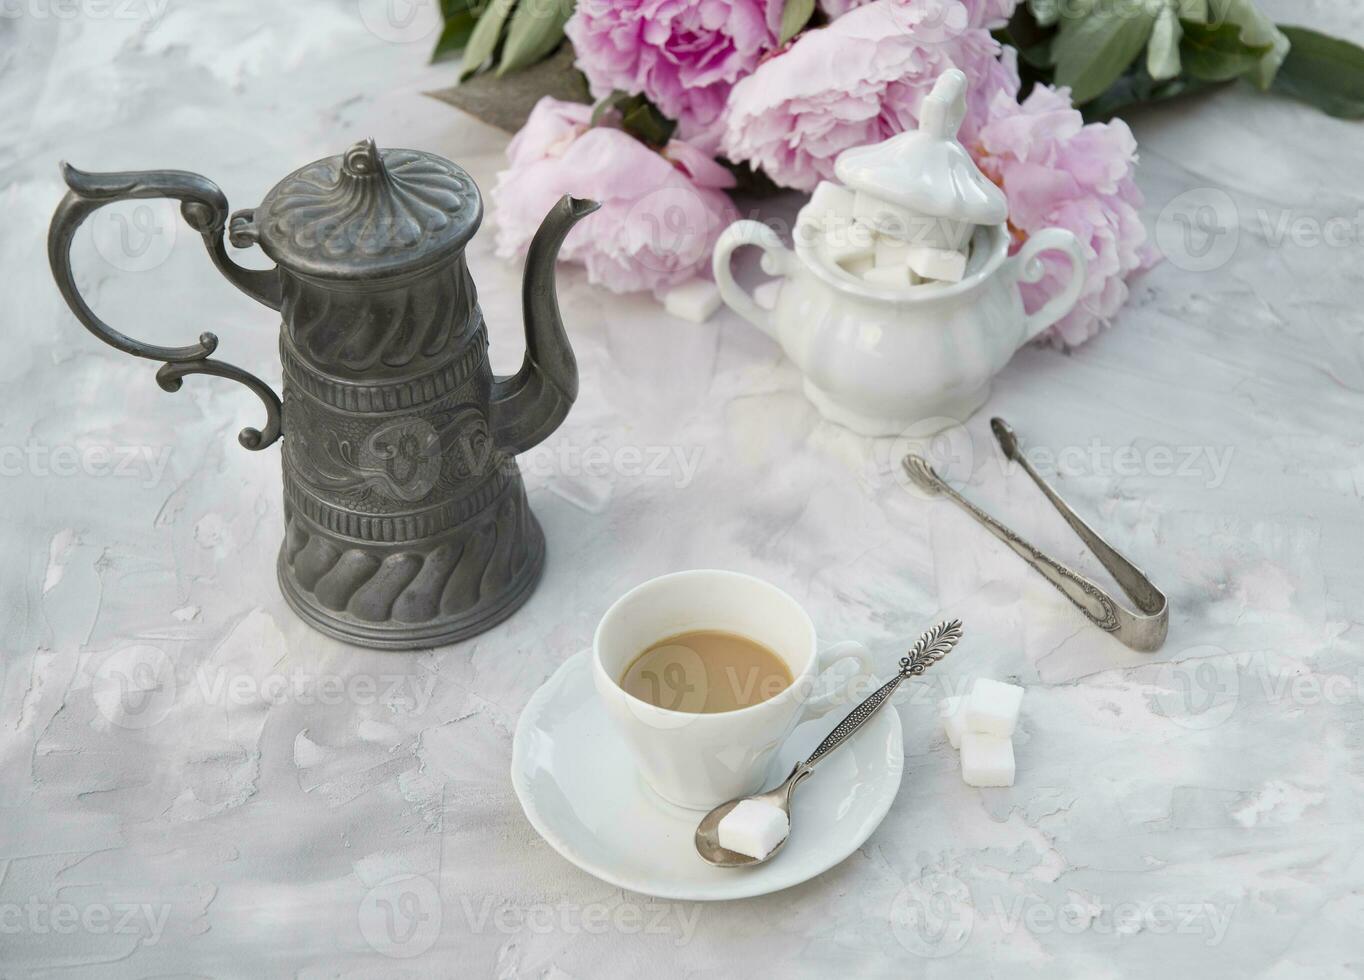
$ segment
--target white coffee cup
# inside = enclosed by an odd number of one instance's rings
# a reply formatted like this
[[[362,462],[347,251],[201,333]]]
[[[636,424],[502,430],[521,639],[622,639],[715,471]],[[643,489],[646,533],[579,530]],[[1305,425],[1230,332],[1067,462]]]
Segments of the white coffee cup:
[[[593,671],[596,690],[631,752],[646,783],[664,800],[689,809],[707,810],[720,803],[761,790],[775,752],[797,724],[840,705],[853,706],[845,692],[859,675],[874,673],[866,650],[854,641],[837,644],[820,653],[812,620],[794,599],[776,587],[746,574],[717,570],[677,572],[647,581],[626,593],[607,610],[597,628],[593,645]],[[746,636],[778,654],[790,669],[794,683],[770,699],[737,710],[707,714],[661,708],[628,694],[619,683],[636,656],[662,639],[695,630],[719,630]]]

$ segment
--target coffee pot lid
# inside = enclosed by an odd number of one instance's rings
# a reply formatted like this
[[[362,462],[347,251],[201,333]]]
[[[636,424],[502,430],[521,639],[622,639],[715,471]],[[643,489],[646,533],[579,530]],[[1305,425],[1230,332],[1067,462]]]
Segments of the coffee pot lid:
[[[242,247],[255,243],[282,267],[311,276],[347,279],[370,279],[410,271],[435,263],[462,249],[478,228],[482,215],[481,194],[464,168],[433,154],[407,149],[378,149],[372,139],[360,141],[343,153],[312,162],[279,181],[257,208],[234,214],[230,226],[232,244]]]
[[[906,207],[927,216],[984,225],[997,225],[1008,219],[1007,201],[1001,189],[985,177],[956,138],[965,113],[966,75],[958,69],[951,69],[941,74],[921,108],[919,129],[900,133],[881,143],[849,149],[838,156],[835,165],[836,175],[846,186],[880,200]]]

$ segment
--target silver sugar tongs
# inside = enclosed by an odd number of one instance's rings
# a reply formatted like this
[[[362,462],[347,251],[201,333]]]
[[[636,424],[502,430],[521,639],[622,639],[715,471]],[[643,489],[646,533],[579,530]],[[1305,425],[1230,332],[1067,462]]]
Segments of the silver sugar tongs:
[[[1046,482],[1020,452],[1015,432],[1001,417],[991,419],[991,428],[1008,460],[1019,463],[1132,600],[1139,611],[1134,612],[1118,604],[1103,588],[1047,555],[965,499],[939,476],[925,460],[914,454],[907,455],[902,463],[912,481],[925,492],[948,496],[1031,565],[1068,598],[1098,627],[1115,635],[1123,643],[1136,651],[1151,652],[1160,648],[1167,635],[1169,614],[1166,597],[1139,568],[1109,545]]]

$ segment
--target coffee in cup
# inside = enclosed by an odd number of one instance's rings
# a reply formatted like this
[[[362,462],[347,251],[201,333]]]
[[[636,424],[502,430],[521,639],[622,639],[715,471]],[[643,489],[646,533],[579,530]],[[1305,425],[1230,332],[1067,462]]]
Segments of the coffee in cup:
[[[709,714],[737,710],[755,705],[778,695],[793,683],[792,670],[779,655],[764,644],[735,632],[703,629],[690,631],[659,640],[640,653],[625,670],[619,685],[630,695],[657,707],[669,710]]]

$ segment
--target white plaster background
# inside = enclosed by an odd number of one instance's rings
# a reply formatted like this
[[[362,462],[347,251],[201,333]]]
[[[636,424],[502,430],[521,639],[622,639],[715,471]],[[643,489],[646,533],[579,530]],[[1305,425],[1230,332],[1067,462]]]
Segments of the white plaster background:
[[[1138,286],[1117,327],[1072,355],[1029,348],[1002,373],[987,408],[969,422],[969,494],[1062,559],[1098,569],[1021,473],[1006,476],[989,442],[988,415],[1010,418],[1030,447],[1136,447],[1146,464],[1119,472],[1101,458],[1058,480],[1065,494],[1170,594],[1170,642],[1154,657],[1134,655],[1086,625],[1062,598],[961,514],[911,496],[892,476],[890,443],[860,440],[819,421],[775,345],[726,314],[701,327],[667,319],[648,299],[604,296],[565,270],[560,293],[583,373],[582,399],[529,468],[530,497],[549,538],[549,563],[539,591],[513,620],[470,643],[409,656],[363,652],[317,636],[289,614],[273,582],[281,526],[278,450],[249,454],[233,438],[261,409],[241,388],[197,376],[173,396],[154,385],[154,367],[101,346],[79,328],[51,285],[43,245],[64,158],[92,170],[176,167],[212,176],[235,208],[252,206],[283,173],[365,136],[449,155],[490,187],[506,138],[420,93],[452,83],[455,68],[424,64],[431,38],[395,44],[365,27],[382,4],[301,0],[281,4],[172,1],[157,18],[138,0],[61,15],[55,0],[18,0],[0,17],[0,314],[3,318],[0,661],[0,970],[5,976],[672,976],[1357,975],[1364,961],[1364,681],[1361,640],[1364,347],[1359,230],[1332,246],[1275,235],[1278,219],[1356,218],[1364,128],[1240,90],[1138,115],[1149,220],[1186,189],[1223,188],[1239,213],[1237,245],[1221,267],[1197,274],[1166,262]],[[622,590],[655,573],[706,564],[741,569],[773,580],[806,602],[827,639],[861,638],[891,665],[909,638],[940,612],[964,618],[971,638],[943,668],[939,685],[985,672],[1029,685],[1013,789],[964,788],[927,702],[903,704],[907,778],[885,825],[844,865],[784,894],[723,905],[662,905],[601,883],[562,861],[526,824],[509,787],[510,737],[520,708]],[[220,334],[222,356],[277,382],[276,317],[220,280],[183,224],[164,260],[141,272],[118,268],[83,235],[75,256],[83,289],[107,320],[147,340],[180,343],[206,329]],[[500,371],[520,360],[518,270],[493,257],[489,228],[470,249]],[[589,447],[673,447],[698,468],[576,482],[571,455]],[[122,715],[104,682],[140,646],[158,649],[167,667],[140,714]],[[1364,15],[1348,0],[1272,4],[1280,16],[1364,39]],[[416,875],[391,940],[378,928],[400,875]],[[306,693],[253,698],[251,684],[298,671]],[[1162,447],[1202,452],[1193,471],[1166,473]],[[115,474],[96,446],[141,453],[131,475]],[[920,900],[947,920],[942,935],[908,925]],[[57,475],[47,454],[63,446],[91,472]],[[352,685],[337,705],[307,697],[332,680]],[[84,917],[59,932],[43,912]]]

